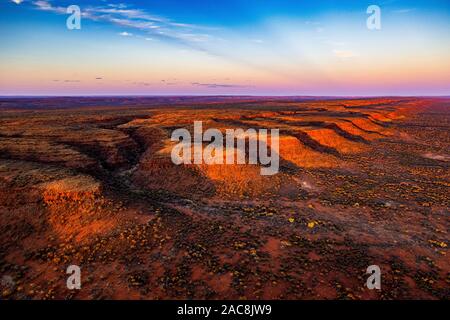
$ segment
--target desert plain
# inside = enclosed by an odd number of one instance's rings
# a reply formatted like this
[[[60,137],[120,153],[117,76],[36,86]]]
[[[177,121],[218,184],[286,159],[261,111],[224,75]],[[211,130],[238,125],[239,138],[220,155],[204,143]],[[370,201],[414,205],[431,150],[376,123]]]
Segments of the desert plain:
[[[448,254],[450,191],[450,99],[402,97],[369,98],[251,97],[142,97],[0,98],[0,293],[2,299],[450,299],[450,258]],[[170,159],[171,132],[178,128],[192,129],[194,121],[202,121],[205,127],[223,130],[235,128],[275,128],[280,130],[279,146],[280,172],[272,176],[261,176],[258,165],[174,165]],[[81,266],[81,290],[69,290],[66,285],[68,265]],[[381,290],[368,290],[366,268],[377,264],[381,270]]]

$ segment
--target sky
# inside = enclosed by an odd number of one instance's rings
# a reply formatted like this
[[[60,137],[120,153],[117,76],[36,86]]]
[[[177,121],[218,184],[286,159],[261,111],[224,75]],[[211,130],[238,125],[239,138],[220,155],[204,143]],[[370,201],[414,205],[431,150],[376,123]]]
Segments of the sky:
[[[407,1],[399,0],[326,0],[320,1],[298,0],[93,0],[0,0],[0,95],[266,95],[359,96],[401,95],[450,95],[450,0]],[[76,4],[81,10],[81,29],[68,30],[66,23],[69,15],[66,8]],[[381,26],[379,30],[368,29],[366,21],[371,15],[366,12],[370,5],[379,5]]]

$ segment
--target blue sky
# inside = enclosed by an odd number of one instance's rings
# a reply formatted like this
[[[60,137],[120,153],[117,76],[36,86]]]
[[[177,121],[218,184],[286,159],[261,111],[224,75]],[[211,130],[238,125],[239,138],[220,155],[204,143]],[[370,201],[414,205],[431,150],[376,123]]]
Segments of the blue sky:
[[[0,94],[266,94],[283,95],[297,94],[320,95],[431,95],[450,94],[450,2],[434,0],[422,1],[356,1],[230,0],[226,1],[210,0],[91,1],[61,0],[1,0],[0,5]],[[371,3],[381,7],[382,27],[378,32],[366,28],[366,9]],[[66,7],[75,4],[82,10],[82,30],[67,30],[66,25]]]

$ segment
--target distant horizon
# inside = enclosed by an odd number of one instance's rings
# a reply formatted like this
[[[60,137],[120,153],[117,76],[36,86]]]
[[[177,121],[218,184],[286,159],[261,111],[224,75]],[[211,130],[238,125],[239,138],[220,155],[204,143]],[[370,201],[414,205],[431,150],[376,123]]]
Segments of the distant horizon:
[[[45,94],[41,95],[0,95],[0,98],[81,98],[85,97],[88,98],[102,97],[109,98],[147,98],[170,97],[244,97],[267,98],[284,98],[282,97],[291,98],[398,98],[450,98],[450,94],[446,95],[369,95],[303,95],[299,94],[295,95],[268,95],[246,94],[173,94],[154,94],[150,95],[128,94],[106,95],[91,95],[87,94],[71,95],[48,95]]]

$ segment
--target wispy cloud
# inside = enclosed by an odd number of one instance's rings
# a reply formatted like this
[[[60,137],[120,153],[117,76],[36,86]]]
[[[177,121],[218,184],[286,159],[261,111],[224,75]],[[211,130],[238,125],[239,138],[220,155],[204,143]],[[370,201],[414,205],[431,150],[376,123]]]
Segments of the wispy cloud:
[[[191,85],[200,87],[215,88],[236,88],[249,87],[245,85],[230,84],[226,84],[210,83],[204,83],[192,82]]]
[[[133,82],[132,85],[139,86],[150,86],[153,84],[146,82]]]
[[[67,13],[67,9],[65,7],[59,6],[53,6],[49,1],[45,0],[39,0],[31,2],[40,10],[49,11],[61,14],[65,14]]]
[[[70,83],[77,83],[81,82],[81,80],[77,80],[69,79],[63,80],[55,79],[51,81],[55,82],[59,82]]]
[[[121,9],[123,9],[127,7],[127,5],[122,3],[118,3],[120,4],[107,4],[108,7],[116,8]]]
[[[120,32],[119,34],[120,36],[129,37],[133,36],[133,34],[131,33],[126,32],[124,31],[125,32]]]
[[[88,19],[96,21],[102,21],[136,30],[144,35],[140,37],[147,40],[153,37],[167,39],[184,44],[199,50],[203,50],[196,45],[201,42],[206,42],[215,39],[215,37],[205,32],[215,29],[210,27],[184,23],[160,16],[151,14],[142,9],[136,8],[129,8],[128,4],[120,3],[118,4],[106,4],[102,6],[87,6],[82,9],[82,17]],[[60,14],[66,14],[66,8],[58,5],[49,0],[37,0],[31,2],[38,10],[48,11]],[[129,36],[134,35],[130,32],[121,32],[120,35],[125,36]],[[14,1],[24,1],[22,0],[11,0]]]

